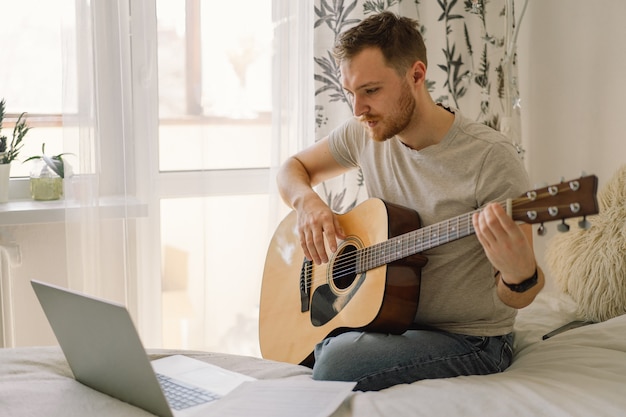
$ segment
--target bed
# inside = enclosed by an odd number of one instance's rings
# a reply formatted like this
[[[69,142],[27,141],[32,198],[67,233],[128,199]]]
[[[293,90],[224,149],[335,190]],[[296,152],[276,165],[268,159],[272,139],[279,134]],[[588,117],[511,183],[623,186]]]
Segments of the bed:
[[[532,305],[520,311],[515,329],[515,358],[510,368],[502,374],[421,381],[389,388],[379,392],[352,392],[333,413],[332,417],[405,416],[626,416],[626,314],[602,322],[567,331],[543,341],[544,334],[578,318],[576,304],[569,295],[559,292],[540,293]],[[151,414],[86,387],[74,380],[62,353],[58,347],[31,347],[27,348],[0,349],[0,415],[13,417],[34,416],[147,416]],[[297,380],[310,379],[310,370],[303,366],[274,362],[258,358],[194,351],[148,350],[152,359],[176,353],[181,353],[264,380],[269,379]]]

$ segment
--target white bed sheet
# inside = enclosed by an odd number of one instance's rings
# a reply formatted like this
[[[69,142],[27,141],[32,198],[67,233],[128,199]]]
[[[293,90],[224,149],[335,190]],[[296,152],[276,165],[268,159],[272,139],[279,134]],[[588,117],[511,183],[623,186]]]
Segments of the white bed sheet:
[[[530,307],[520,311],[515,332],[515,359],[511,367],[502,374],[421,381],[411,384],[399,385],[379,392],[355,393],[349,396],[332,417],[479,416],[546,416],[555,417],[626,416],[626,315],[604,322],[569,331],[545,341],[541,340],[544,334],[576,318],[574,304],[568,296],[555,293],[542,293]],[[150,414],[85,387],[74,380],[59,349],[55,347],[0,349],[0,415],[13,417],[38,416],[117,416],[142,417]],[[310,378],[310,370],[304,367],[247,357],[201,352],[151,351],[152,358],[175,353],[183,353],[260,379],[279,378]]]
[[[567,331],[547,340],[541,340],[544,334],[576,319],[575,305],[569,296],[558,293],[547,293],[539,295],[533,304],[519,312],[515,333],[515,356],[513,364],[504,373],[485,376],[474,376],[424,381],[393,387],[378,393],[360,393],[352,398],[350,410],[338,415],[366,417],[375,416],[541,416],[559,417],[570,416],[590,417],[595,416],[626,417],[626,315],[605,322]]]

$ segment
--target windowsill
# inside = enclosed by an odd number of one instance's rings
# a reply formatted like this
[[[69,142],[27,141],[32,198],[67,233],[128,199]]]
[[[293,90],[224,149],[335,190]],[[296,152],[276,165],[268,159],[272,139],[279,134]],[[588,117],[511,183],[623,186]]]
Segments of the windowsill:
[[[87,207],[78,203],[62,199],[53,201],[35,201],[31,199],[19,199],[0,204],[0,225],[4,226],[9,225],[64,222],[74,214]],[[135,218],[147,216],[147,204],[141,202],[134,197],[120,196],[100,197],[94,209],[98,209],[99,218]]]
[[[72,221],[74,215],[78,215],[83,210],[97,210],[98,217],[112,219],[147,217],[148,205],[134,196],[118,195],[112,195],[101,197],[94,201],[83,201],[70,198],[51,201],[35,201],[30,198],[29,178],[11,178],[9,186],[9,201],[5,203],[0,203],[0,226],[9,225],[51,223]],[[75,176],[72,186],[75,191],[80,190],[81,184],[89,184],[89,176]]]

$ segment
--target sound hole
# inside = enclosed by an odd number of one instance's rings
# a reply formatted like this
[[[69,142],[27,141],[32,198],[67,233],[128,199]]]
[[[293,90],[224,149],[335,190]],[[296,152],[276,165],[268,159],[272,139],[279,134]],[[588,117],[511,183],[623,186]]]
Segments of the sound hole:
[[[357,247],[353,245],[347,245],[341,248],[332,266],[332,271],[333,283],[337,289],[344,290],[350,286],[354,281],[356,277],[356,269]]]

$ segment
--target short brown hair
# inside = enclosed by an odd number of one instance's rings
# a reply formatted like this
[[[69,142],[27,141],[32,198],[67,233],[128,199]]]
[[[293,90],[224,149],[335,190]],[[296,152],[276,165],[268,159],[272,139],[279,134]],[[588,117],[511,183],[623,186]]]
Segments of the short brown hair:
[[[376,47],[380,49],[388,65],[401,74],[409,68],[417,61],[421,61],[427,66],[426,48],[416,20],[406,17],[398,16],[391,12],[387,11],[366,18],[356,26],[344,32],[338,36],[333,49],[333,55],[338,62],[351,59],[365,48]]]

